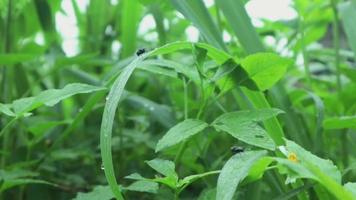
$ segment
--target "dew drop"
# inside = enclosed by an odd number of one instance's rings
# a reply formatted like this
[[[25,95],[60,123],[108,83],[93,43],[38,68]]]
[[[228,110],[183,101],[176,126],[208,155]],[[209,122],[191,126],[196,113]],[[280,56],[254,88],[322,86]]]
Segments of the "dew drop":
[[[105,98],[107,102],[109,99],[109,97],[108,97]]]
[[[154,107],[150,106],[149,109],[151,111],[155,110],[154,109]]]
[[[101,164],[101,170],[104,170],[105,169],[103,164]]]
[[[78,112],[82,112],[83,109],[81,107]]]

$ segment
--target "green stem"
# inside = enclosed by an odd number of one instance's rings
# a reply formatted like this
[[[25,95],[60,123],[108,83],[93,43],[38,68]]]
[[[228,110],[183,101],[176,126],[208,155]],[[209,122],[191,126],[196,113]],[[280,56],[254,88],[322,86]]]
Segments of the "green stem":
[[[299,28],[302,51],[303,61],[304,68],[307,80],[307,81],[309,88],[312,88],[312,82],[311,73],[309,67],[309,59],[306,48],[305,44],[304,25],[304,21],[303,17],[300,17],[299,24]]]
[[[184,119],[188,119],[188,91],[187,82],[185,78],[186,77],[183,77],[183,81],[184,95]]]
[[[188,92],[187,81],[183,75],[183,80],[184,98],[184,119],[188,119]],[[187,145],[187,141],[184,141],[183,144],[181,144],[179,149],[178,152],[175,157],[174,162],[176,165],[177,170],[179,169],[179,165],[178,164],[182,156]]]
[[[333,25],[333,38],[335,58],[335,62],[334,64],[336,68],[336,75],[337,89],[340,97],[340,95],[342,89],[340,75],[341,74],[340,69],[340,50],[339,31],[340,27],[339,23],[337,7],[337,3],[336,0],[331,0],[331,4],[334,16]]]
[[[4,52],[8,54],[11,50],[11,32],[12,10],[12,0],[8,0],[7,16],[6,21],[4,37]],[[6,68],[6,66],[3,66],[2,71],[3,76],[2,77],[2,95],[3,99],[2,99],[5,103],[10,101],[11,97],[10,87],[8,83],[9,82],[8,78],[9,72]],[[5,134],[4,135],[2,143],[2,149],[5,153],[8,146],[9,137],[6,133],[7,126],[1,131],[1,134]],[[8,156],[3,156],[1,159],[0,168],[4,168],[6,164],[6,157]],[[5,123],[3,119],[2,123]],[[13,121],[9,121],[11,122],[8,125]]]
[[[342,152],[342,156],[343,154],[342,161],[345,169],[349,164],[348,163],[348,154],[349,156],[348,149],[347,134],[348,130],[347,129],[343,129],[341,132],[341,138]]]

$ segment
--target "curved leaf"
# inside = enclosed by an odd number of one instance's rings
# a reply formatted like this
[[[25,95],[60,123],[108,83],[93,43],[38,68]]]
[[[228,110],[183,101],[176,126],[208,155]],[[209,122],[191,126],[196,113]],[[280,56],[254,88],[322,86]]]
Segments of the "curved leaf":
[[[242,60],[241,64],[243,68],[247,73],[250,79],[254,81],[257,86],[259,90],[263,91],[270,88],[282,78],[291,62],[290,60],[279,56],[279,55],[272,53],[258,53],[251,55]]]
[[[205,129],[208,125],[208,124],[202,121],[194,119],[188,119],[181,122],[179,123],[170,129],[159,141],[156,147],[156,152],[158,152],[166,148],[170,147],[179,143],[189,138]]]
[[[247,111],[241,111],[226,113],[220,116],[214,121],[212,125],[218,130],[224,131],[228,133],[234,137],[248,144],[260,147],[271,150],[275,150],[275,145],[273,141],[267,133],[257,122],[265,120],[284,112],[278,109],[259,109],[261,110]]]
[[[233,197],[239,183],[248,175],[249,171],[253,165],[268,153],[265,151],[248,151],[250,152],[245,152],[237,154],[230,158],[224,166],[218,178],[217,189],[216,199],[223,200],[231,200]]]

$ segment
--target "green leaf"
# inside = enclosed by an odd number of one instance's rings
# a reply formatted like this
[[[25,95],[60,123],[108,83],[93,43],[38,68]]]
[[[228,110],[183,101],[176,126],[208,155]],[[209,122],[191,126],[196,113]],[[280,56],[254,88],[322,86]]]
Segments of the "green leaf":
[[[221,34],[217,28],[210,15],[202,0],[193,0],[195,1],[187,0],[171,0],[173,6],[187,18],[192,21],[195,26],[199,29],[204,38],[208,41],[210,41],[213,46],[218,47],[222,49],[226,49],[222,39]]]
[[[11,104],[4,104],[0,103],[0,113],[2,113],[9,116],[14,117],[17,115],[11,110]]]
[[[348,67],[342,67],[341,69],[342,73],[352,81],[355,83],[356,81],[356,69]]]
[[[244,3],[240,0],[216,0],[216,5],[220,8],[226,19],[228,23],[227,24],[231,27],[238,39],[240,43],[243,47],[249,54],[259,52],[264,50],[264,48],[257,33],[252,25],[251,21],[244,7]]]
[[[237,188],[239,184],[248,174],[251,167],[260,159],[268,153],[265,151],[248,151],[250,152],[245,152],[235,155],[228,160],[224,166],[218,178],[217,189],[216,199],[223,200],[230,200],[232,199]]]
[[[147,164],[152,168],[161,174],[165,176],[166,177],[157,177],[154,179],[150,179],[153,181],[164,184],[170,187],[175,190],[176,188],[177,190],[178,180],[178,176],[175,171],[175,166],[174,162],[166,160],[158,159],[153,159],[155,160],[146,161]]]
[[[288,156],[292,153],[296,155],[296,159],[292,160],[277,158],[274,159],[279,163],[286,167],[293,172],[289,174],[293,179],[298,178],[307,178],[312,179],[318,181],[322,185],[332,194],[338,199],[342,200],[347,199],[354,199],[351,193],[344,188],[341,184],[341,173],[333,163],[329,160],[322,159],[318,157],[307,151],[292,141],[286,140],[287,156]]]
[[[355,42],[356,34],[356,27],[354,21],[355,18],[356,20],[356,2],[348,1],[346,2],[340,3],[338,8],[343,26],[347,37],[349,46],[350,46],[354,53],[355,58],[356,56],[356,40]]]
[[[157,159],[153,159],[155,160],[146,161],[147,164],[152,168],[163,175],[169,177],[175,177],[178,181],[178,176],[175,171],[175,166],[174,162],[167,160]]]
[[[74,84],[69,84],[64,87],[65,88],[59,89],[52,89],[46,90],[33,97],[24,98],[16,100],[12,103],[12,106],[16,114],[19,116],[25,113],[35,109],[43,105],[49,106],[53,106],[62,100],[77,94],[85,93],[89,93],[106,89],[105,87],[101,87],[84,84],[78,83],[72,83]]]
[[[263,91],[269,89],[283,77],[288,67],[291,63],[290,59],[283,58],[276,54],[272,53],[258,53],[248,56],[242,60],[241,64],[243,68],[247,73],[250,79],[252,79],[260,90]]]
[[[125,58],[129,56],[135,52],[137,39],[136,37],[141,16],[141,4],[137,1],[127,0],[123,0],[122,5],[122,9],[123,11],[121,19],[120,17],[121,23],[120,22],[121,28],[121,38],[120,43],[121,41],[123,45],[122,52],[122,57]]]
[[[314,155],[308,151],[307,151],[298,145],[294,142],[289,140],[286,140],[286,147],[288,151],[288,152],[292,152],[296,154],[298,158],[298,159],[302,165],[304,164],[317,166],[323,172],[334,179],[336,182],[341,183],[341,174],[340,172],[334,164],[329,160],[322,159]]]
[[[264,157],[260,159],[255,163],[254,163],[250,170],[248,175],[244,181],[244,183],[249,183],[257,180],[261,178],[269,165],[274,161],[273,158],[269,157]]]
[[[349,191],[352,192],[353,196],[356,197],[356,183],[353,183],[349,182],[345,184],[344,187],[345,188]]]
[[[209,171],[211,172],[207,172],[199,174],[191,175],[184,178],[178,182],[178,187],[183,187],[183,188],[187,186],[198,179],[208,176],[216,174],[218,174],[221,172],[219,171]]]
[[[114,198],[115,197],[109,186],[105,186],[97,185],[99,186],[95,186],[94,188],[91,192],[85,193],[78,193],[77,195],[73,200],[109,200]]]
[[[44,180],[34,179],[38,174],[38,173],[26,170],[17,169],[11,170],[4,170],[0,169],[0,193],[6,190],[17,186],[29,184],[44,184],[48,185],[57,186],[54,184]]]
[[[194,119],[188,119],[181,122],[179,123],[173,127],[159,140],[157,145],[156,148],[156,152],[158,152],[166,148],[170,147],[179,143],[189,138],[205,129],[208,125],[208,124],[202,121]]]
[[[150,181],[146,180],[139,180],[124,188],[125,190],[141,192],[153,193],[157,193],[157,192],[159,188],[158,184],[155,182]]]
[[[146,180],[146,178],[145,178],[139,174],[138,173],[134,173],[132,174],[131,174],[127,176],[125,176],[126,179],[139,180]]]
[[[0,54],[0,65],[12,65],[23,62],[29,61],[34,59],[40,55],[32,54]]]
[[[284,111],[277,109],[259,109],[261,110],[245,111],[241,111],[226,113],[218,117],[212,124],[216,129],[224,131],[228,133],[234,137],[248,144],[271,150],[275,150],[275,145],[273,141],[266,132],[257,122],[263,121],[272,117],[276,116]]]
[[[100,134],[100,144],[101,154],[104,170],[105,175],[110,187],[118,200],[124,200],[120,190],[117,186],[118,185],[116,180],[113,163],[112,156],[111,148],[112,144],[112,132],[113,126],[116,110],[118,106],[124,91],[124,88],[129,78],[135,69],[149,54],[143,54],[131,62],[121,73],[114,83],[110,90],[109,94],[106,99],[107,99],[104,109],[101,125]]]
[[[326,129],[340,129],[349,128],[356,129],[356,116],[344,116],[340,117],[334,117],[328,118],[323,121],[323,127]]]

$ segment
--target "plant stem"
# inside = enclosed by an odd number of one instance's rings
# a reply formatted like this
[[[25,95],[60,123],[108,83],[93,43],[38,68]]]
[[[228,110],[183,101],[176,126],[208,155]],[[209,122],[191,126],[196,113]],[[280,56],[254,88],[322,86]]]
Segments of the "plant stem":
[[[183,75],[183,80],[184,96],[184,119],[188,119],[188,93],[187,82],[184,76]]]
[[[339,96],[340,98],[340,94],[342,89],[340,75],[341,75],[340,68],[340,50],[339,31],[340,27],[339,23],[337,7],[337,3],[336,0],[331,0],[331,4],[334,16],[333,25],[333,38],[335,58],[335,62],[334,64],[336,68],[336,76],[337,88]]]
[[[299,20],[299,28],[302,51],[303,60],[303,64],[305,72],[308,85],[311,90],[312,87],[312,82],[311,73],[309,67],[309,59],[306,48],[305,44],[304,25],[304,18],[301,16]]]
[[[343,157],[342,158],[342,162],[344,166],[345,169],[349,164],[348,163],[348,154],[349,156],[348,150],[347,137],[348,129],[343,129],[341,132],[341,137],[342,153]]]
[[[188,94],[187,81],[183,75],[183,80],[184,98],[184,119],[188,119]],[[184,141],[183,144],[181,144],[179,149],[178,152],[175,157],[174,162],[176,166],[178,172],[179,165],[178,164],[182,156],[187,145],[187,141]]]
[[[11,31],[12,11],[12,0],[8,0],[7,14],[4,37],[4,53],[9,53],[11,50],[11,35],[10,31]],[[11,97],[10,87],[8,83],[9,72],[6,67],[7,66],[3,66],[2,71],[3,76],[2,77],[2,95],[3,99],[1,100],[6,103],[10,101]],[[6,131],[2,131],[4,135],[3,137],[2,146],[2,150],[5,152],[7,148],[9,139],[9,137],[6,133]],[[0,168],[4,168],[6,164],[6,157],[8,157],[4,155],[1,159]],[[5,124],[4,119],[1,123]]]

